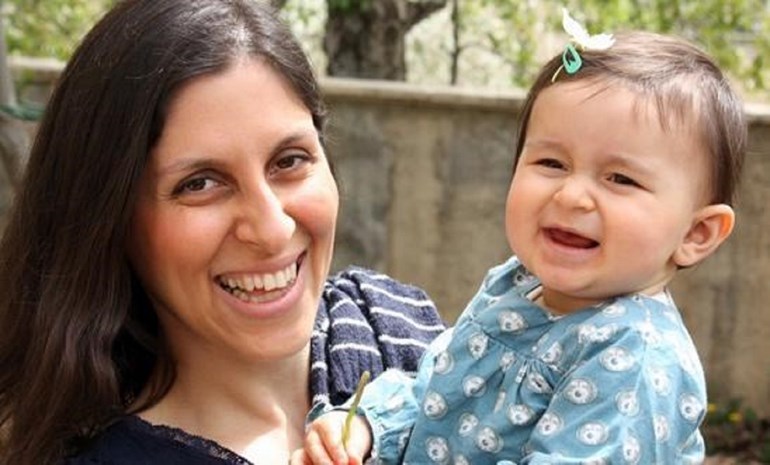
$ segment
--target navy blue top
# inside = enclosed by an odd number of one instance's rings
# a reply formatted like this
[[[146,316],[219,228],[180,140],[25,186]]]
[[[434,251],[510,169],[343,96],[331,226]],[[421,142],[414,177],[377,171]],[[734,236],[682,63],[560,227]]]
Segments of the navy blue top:
[[[444,325],[433,303],[422,289],[400,283],[386,276],[362,268],[350,267],[329,279],[326,284],[315,323],[311,343],[310,389],[313,404],[340,404],[352,395],[362,372],[368,369],[374,377],[387,368],[397,368],[407,372],[415,372],[422,354],[430,342],[443,331]],[[235,465],[251,465],[250,461],[211,440],[192,435],[176,428],[151,424],[135,416],[127,416],[120,419],[94,439],[90,446],[76,456],[65,460],[64,465]]]

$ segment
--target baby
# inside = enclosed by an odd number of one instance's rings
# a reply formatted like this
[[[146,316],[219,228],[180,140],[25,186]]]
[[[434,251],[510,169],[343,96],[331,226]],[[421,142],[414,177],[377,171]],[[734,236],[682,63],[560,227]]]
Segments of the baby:
[[[635,31],[613,37],[575,34],[577,41],[543,67],[524,104],[516,153],[516,164],[506,204],[506,233],[514,257],[491,270],[456,324],[433,343],[414,379],[394,370],[386,372],[366,387],[345,447],[340,439],[345,413],[327,412],[309,426],[305,450],[295,454],[294,463],[359,463],[369,454],[378,463],[440,464],[631,463],[701,463],[705,449],[699,426],[705,414],[706,394],[703,371],[694,346],[667,288],[679,269],[694,266],[714,252],[735,226],[732,200],[745,149],[747,130],[740,101],[714,62],[700,50],[677,38]],[[565,13],[565,27],[576,27]]]

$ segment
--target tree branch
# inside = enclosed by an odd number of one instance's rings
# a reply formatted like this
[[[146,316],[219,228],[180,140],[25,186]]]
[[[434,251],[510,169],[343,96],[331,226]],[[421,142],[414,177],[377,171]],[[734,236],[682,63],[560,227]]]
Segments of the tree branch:
[[[446,6],[448,0],[423,0],[425,1],[412,2],[408,2],[407,9],[407,14],[406,21],[409,29],[413,26],[434,13],[442,9]]]

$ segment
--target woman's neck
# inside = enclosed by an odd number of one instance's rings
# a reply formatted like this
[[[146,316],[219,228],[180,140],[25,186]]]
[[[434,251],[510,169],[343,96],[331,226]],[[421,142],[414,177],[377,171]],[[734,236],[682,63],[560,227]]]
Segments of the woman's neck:
[[[229,358],[225,361],[212,358],[194,357],[195,363],[180,362],[177,366],[177,376],[169,392],[154,406],[140,413],[140,417],[151,423],[177,427],[188,433],[210,439],[256,463],[288,463],[289,452],[301,446],[304,430],[304,420],[309,408],[309,347],[288,359],[271,362],[237,362]]]

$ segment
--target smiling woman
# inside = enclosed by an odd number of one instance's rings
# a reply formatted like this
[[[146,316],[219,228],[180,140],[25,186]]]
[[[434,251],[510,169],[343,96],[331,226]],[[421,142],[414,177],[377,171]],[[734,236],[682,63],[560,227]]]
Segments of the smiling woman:
[[[309,63],[295,39],[264,3],[243,0],[130,0],[119,3],[86,37],[65,70],[42,121],[13,214],[0,247],[0,367],[0,464],[165,464],[288,463],[290,452],[300,446],[308,409],[339,403],[352,394],[363,371],[376,375],[391,367],[413,371],[428,342],[444,328],[432,303],[423,291],[362,268],[350,268],[328,278],[340,198],[324,145],[325,110]]]

